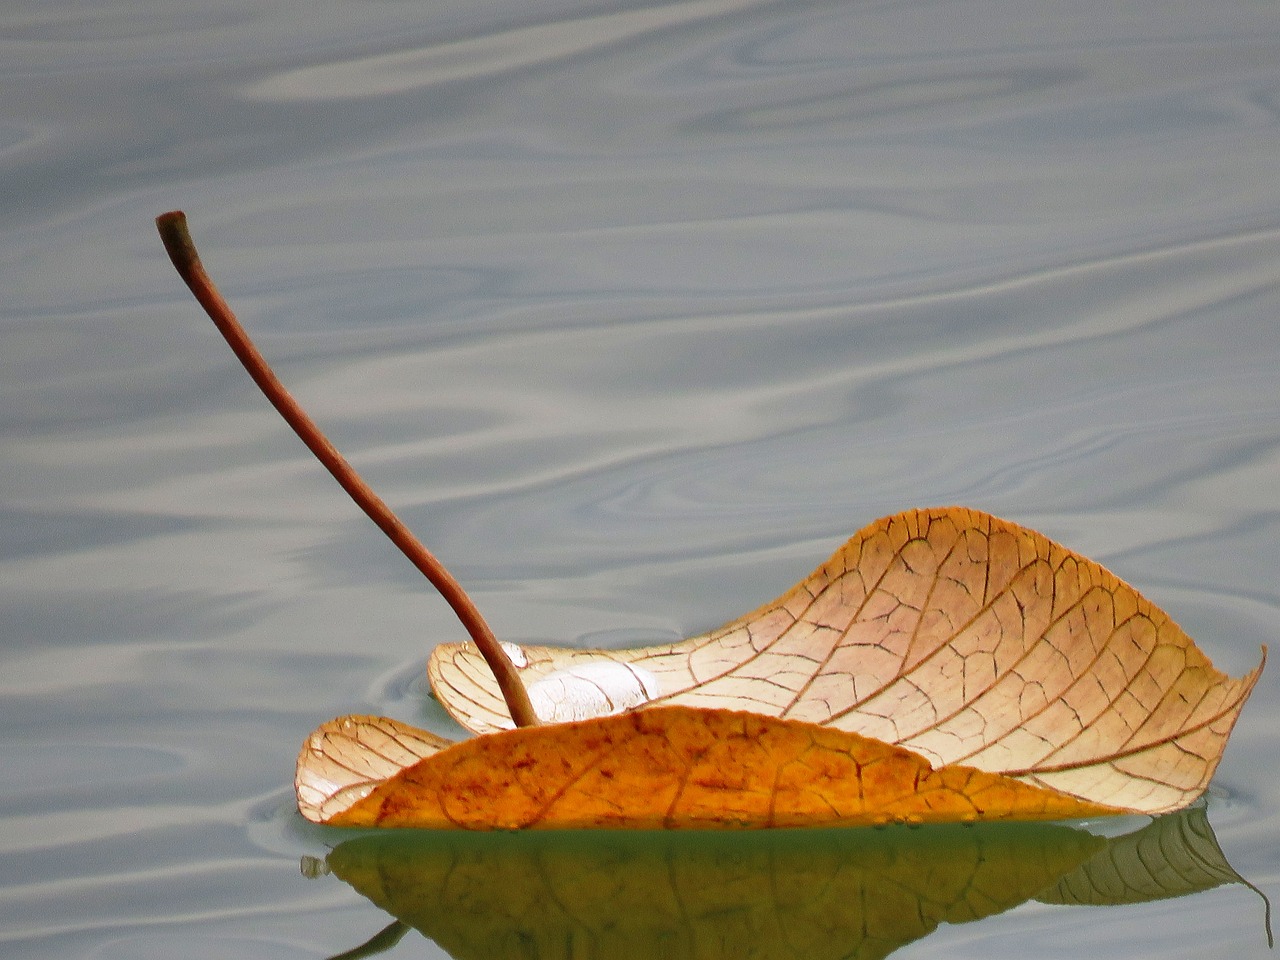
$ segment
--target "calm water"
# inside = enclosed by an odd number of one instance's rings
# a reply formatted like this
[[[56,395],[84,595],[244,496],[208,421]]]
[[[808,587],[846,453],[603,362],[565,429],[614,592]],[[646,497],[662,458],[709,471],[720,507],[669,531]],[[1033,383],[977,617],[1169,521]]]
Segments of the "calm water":
[[[422,668],[431,645],[461,632],[415,574],[352,507],[267,408],[173,275],[152,228],[156,213],[185,207],[208,265],[286,381],[364,474],[455,570],[504,638],[589,644],[658,641],[708,629],[777,595],[870,519],[910,506],[962,502],[1031,525],[1106,564],[1170,611],[1225,671],[1241,674],[1280,630],[1280,18],[1270,3],[760,3],[714,0],[647,6],[560,0],[314,3],[17,0],[0,13],[0,634],[0,952],[9,958],[327,957],[361,944],[392,920],[336,875],[302,876],[339,838],[304,826],[292,809],[293,757],[308,730],[341,712],[377,712],[449,729],[427,700]],[[945,924],[895,957],[1268,956],[1259,897],[1238,883],[1187,898],[1103,909],[1031,901],[975,923]],[[1279,698],[1274,664],[1246,709],[1216,781],[1207,817],[1234,871],[1280,897]],[[442,958],[445,948],[411,931],[386,956]]]

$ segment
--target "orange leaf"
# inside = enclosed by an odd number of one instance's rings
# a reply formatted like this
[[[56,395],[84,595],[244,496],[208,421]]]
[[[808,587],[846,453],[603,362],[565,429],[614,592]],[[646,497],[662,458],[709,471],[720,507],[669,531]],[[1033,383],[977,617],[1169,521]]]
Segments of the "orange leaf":
[[[1083,800],[1151,814],[1181,808],[1204,792],[1262,665],[1238,680],[1220,673],[1170,617],[1104,568],[1033,531],[970,509],[943,508],[899,513],[864,528],[805,580],[775,601],[717,630],[676,644],[622,651],[592,651],[508,645],[538,712],[546,720],[582,719],[660,703],[742,710],[821,725],[908,747],[939,767],[960,763],[1069,793]],[[461,724],[481,734],[512,725],[488,668],[470,644],[443,644],[430,656],[429,673],[435,694]]]
[[[957,765],[938,770],[910,751],[835,729],[741,712],[671,706],[582,722],[524,728],[481,736],[440,750],[415,729],[384,718],[346,718],[328,723],[309,738],[299,758],[299,797],[308,792],[303,815],[329,825],[493,829],[614,827],[643,828],[772,827],[810,825],[863,825],[1009,819],[1064,819],[1122,812],[1008,778]],[[365,757],[371,744],[382,758],[428,754],[380,783],[356,790],[333,770],[352,769],[351,757]],[[372,765],[361,761],[353,773],[366,779]],[[326,797],[318,785],[327,779],[336,788]]]

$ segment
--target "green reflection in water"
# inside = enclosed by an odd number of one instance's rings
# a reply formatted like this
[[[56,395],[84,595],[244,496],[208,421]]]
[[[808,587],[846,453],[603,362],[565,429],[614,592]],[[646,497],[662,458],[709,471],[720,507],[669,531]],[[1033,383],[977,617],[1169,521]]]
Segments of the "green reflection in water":
[[[346,840],[329,853],[326,868],[397,920],[363,946],[338,955],[345,958],[373,955],[392,946],[412,926],[459,960],[621,960],[658,957],[685,960],[792,958],[878,960],[933,931],[939,924],[973,922],[1035,898],[1047,903],[1109,905],[1186,895],[1231,882],[1244,882],[1227,863],[1200,807],[1155,820],[1133,833],[1109,839],[1064,825],[988,824],[913,829],[728,832],[565,832],[491,833],[383,831]]]

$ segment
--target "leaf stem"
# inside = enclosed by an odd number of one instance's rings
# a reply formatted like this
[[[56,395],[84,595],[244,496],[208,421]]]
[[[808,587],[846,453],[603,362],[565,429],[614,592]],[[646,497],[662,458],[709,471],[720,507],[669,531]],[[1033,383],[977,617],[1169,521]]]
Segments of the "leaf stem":
[[[176,270],[216,326],[253,380],[297,435],[365,513],[437,589],[459,618],[494,674],[516,726],[538,725],[539,721],[518,673],[479,611],[459,583],[356,472],[281,383],[206,273],[188,230],[185,213],[172,210],[156,218],[157,229]]]

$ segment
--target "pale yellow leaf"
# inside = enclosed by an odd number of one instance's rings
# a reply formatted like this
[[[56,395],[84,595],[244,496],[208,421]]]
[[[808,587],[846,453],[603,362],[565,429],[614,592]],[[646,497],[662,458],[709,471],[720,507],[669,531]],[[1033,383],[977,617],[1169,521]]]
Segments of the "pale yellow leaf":
[[[300,812],[310,821],[322,823],[369,794],[374,788],[405,768],[449,746],[451,741],[387,718],[364,716],[349,716],[330,721],[309,735],[300,752],[295,778],[295,788]]]
[[[749,711],[828,726],[910,748],[938,767],[957,763],[1006,774],[1095,802],[1151,814],[1181,808],[1204,792],[1262,664],[1239,680],[1223,675],[1166,614],[1101,566],[1029,529],[962,507],[909,511],[880,520],[861,531],[805,580],[770,604],[717,630],[676,644],[622,651],[588,651],[535,646],[509,647],[541,717],[555,721],[610,714],[661,703]],[[460,723],[481,734],[512,725],[488,668],[470,644],[443,644],[432,653],[428,669],[434,693]]]

